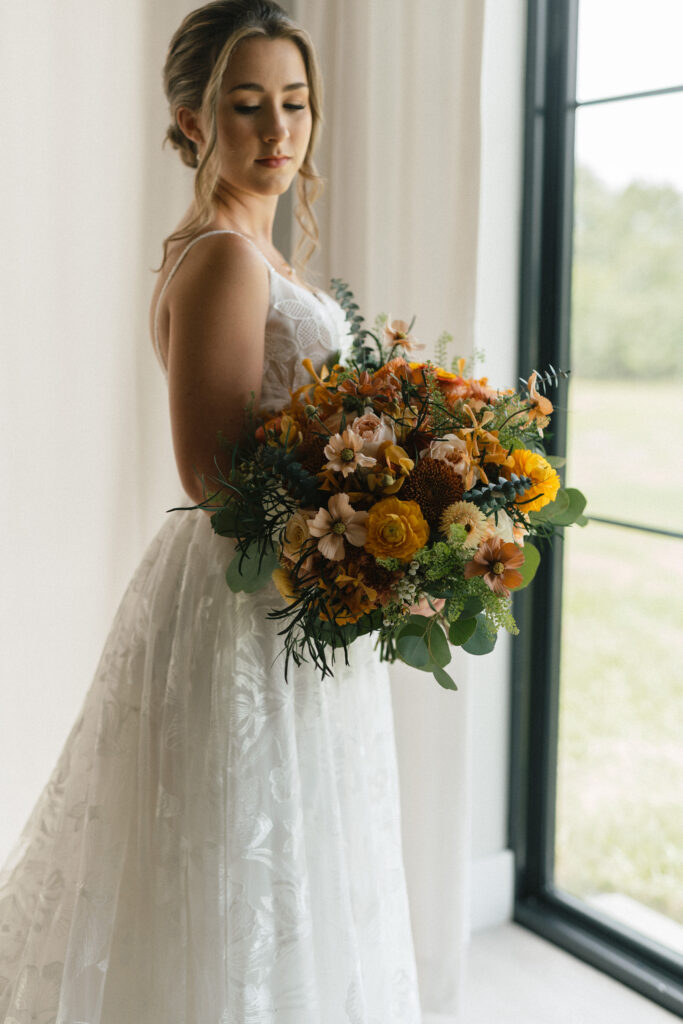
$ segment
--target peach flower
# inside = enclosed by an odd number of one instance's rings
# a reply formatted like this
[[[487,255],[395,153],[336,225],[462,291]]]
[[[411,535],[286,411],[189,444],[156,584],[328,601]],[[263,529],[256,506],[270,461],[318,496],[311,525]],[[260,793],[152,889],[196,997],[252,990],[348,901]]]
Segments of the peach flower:
[[[367,534],[365,523],[368,517],[368,511],[355,511],[350,503],[348,495],[340,493],[329,498],[327,510],[320,508],[313,519],[308,522],[309,533],[318,539],[318,548],[325,557],[332,561],[340,561],[344,556],[344,539],[356,547],[364,546]]]
[[[418,344],[416,338],[410,332],[410,324],[403,320],[392,320],[388,318],[383,330],[384,340],[391,350],[399,346],[403,347],[407,351],[424,348],[424,345]]]
[[[351,425],[351,429],[363,439],[363,453],[375,457],[381,444],[386,441],[394,443],[396,439],[393,422],[385,416],[380,417],[375,414],[371,407],[366,407],[364,414],[356,418]]]
[[[336,433],[324,448],[324,455],[329,460],[324,467],[335,472],[341,472],[345,478],[359,466],[374,466],[376,461],[374,457],[367,456],[362,453],[363,443],[363,438],[351,429],[347,427],[342,434]]]
[[[539,394],[536,388],[536,380],[538,376],[538,371],[533,371],[527,383],[527,388],[531,404],[528,410],[528,415],[530,419],[547,421],[547,419],[553,411],[553,405],[547,398]],[[544,421],[543,426],[548,424]]]
[[[443,438],[431,441],[429,449],[429,458],[446,461],[457,473],[462,479],[466,478],[470,465],[470,455],[466,441],[452,433],[447,433]]]

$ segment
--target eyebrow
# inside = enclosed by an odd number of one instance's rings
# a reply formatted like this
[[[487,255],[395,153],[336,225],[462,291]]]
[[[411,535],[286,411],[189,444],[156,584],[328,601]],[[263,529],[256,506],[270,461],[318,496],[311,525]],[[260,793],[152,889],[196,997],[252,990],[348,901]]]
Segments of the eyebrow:
[[[229,90],[229,93],[239,90],[248,90],[260,92],[266,92],[263,86],[257,83],[252,83],[248,82],[237,85],[233,87]],[[296,82],[283,87],[283,91],[291,91],[302,88],[308,88],[307,84],[303,82]]]

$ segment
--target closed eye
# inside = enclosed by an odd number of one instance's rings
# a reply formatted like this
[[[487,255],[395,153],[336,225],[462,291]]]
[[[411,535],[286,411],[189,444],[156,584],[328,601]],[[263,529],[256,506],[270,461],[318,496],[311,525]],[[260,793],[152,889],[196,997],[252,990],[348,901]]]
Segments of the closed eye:
[[[234,108],[237,113],[248,115],[260,110],[262,108],[258,105],[251,106],[245,105],[239,105]],[[305,104],[284,104],[285,109],[294,110],[301,110],[305,109]]]

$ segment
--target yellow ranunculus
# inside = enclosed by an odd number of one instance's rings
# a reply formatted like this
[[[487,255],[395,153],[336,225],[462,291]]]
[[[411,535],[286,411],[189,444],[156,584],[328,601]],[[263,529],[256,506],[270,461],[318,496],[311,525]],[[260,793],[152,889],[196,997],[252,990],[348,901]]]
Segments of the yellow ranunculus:
[[[364,546],[366,550],[377,558],[396,558],[402,561],[409,561],[415,552],[425,546],[429,537],[429,527],[417,502],[413,501],[402,501],[397,498],[387,498],[380,501],[371,508],[366,522],[367,538]]]
[[[540,509],[554,500],[560,487],[560,480],[558,475],[543,456],[528,450],[518,449],[512,451],[506,463],[508,469],[519,476],[528,476],[532,482],[531,486],[516,499],[517,503],[524,512],[536,511]]]

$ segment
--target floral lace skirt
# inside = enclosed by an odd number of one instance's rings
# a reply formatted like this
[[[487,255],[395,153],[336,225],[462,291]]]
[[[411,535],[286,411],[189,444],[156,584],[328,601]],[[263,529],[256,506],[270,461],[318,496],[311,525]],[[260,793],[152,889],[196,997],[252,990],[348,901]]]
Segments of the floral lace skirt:
[[[292,668],[286,684],[278,623],[266,619],[266,610],[281,601],[272,585],[255,595],[232,594],[223,579],[231,544],[214,536],[205,514],[181,511],[170,516],[149,547],[119,607],[94,680],[53,773],[0,876],[0,1024],[372,1024],[419,1024],[420,1012],[401,850],[396,761],[388,675],[366,638],[351,648],[351,663],[322,681],[311,667]]]

